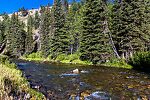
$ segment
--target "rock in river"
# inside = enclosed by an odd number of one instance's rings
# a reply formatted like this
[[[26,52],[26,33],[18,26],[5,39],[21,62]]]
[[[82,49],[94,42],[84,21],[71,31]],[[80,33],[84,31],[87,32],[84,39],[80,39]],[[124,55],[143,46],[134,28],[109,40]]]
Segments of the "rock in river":
[[[100,91],[95,91],[97,92],[93,92],[90,96],[85,97],[85,99],[83,100],[111,100],[111,98],[107,93]]]

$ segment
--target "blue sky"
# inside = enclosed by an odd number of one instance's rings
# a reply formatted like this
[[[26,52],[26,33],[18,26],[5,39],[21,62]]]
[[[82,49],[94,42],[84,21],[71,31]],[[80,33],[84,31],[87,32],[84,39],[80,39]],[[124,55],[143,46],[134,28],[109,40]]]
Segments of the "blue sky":
[[[24,7],[27,9],[38,8],[41,6],[39,5],[44,5],[49,4],[47,3],[53,4],[53,0],[0,0],[0,13],[6,12],[7,13],[11,13],[18,10],[19,8]]]
[[[27,9],[38,8],[41,6],[39,5],[47,5],[49,2],[52,6],[53,2],[53,0],[0,0],[0,14],[4,13],[4,12],[8,13],[12,13],[16,11],[18,11],[19,8],[24,7]],[[71,1],[73,0],[69,0],[67,1]],[[77,0],[75,1],[79,1],[81,0]],[[108,1],[112,1],[114,0],[110,0]]]

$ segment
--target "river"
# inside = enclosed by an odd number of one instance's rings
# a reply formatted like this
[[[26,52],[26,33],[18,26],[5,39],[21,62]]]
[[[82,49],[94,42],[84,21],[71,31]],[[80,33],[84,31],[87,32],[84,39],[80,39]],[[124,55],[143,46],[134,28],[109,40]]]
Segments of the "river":
[[[93,66],[86,66],[58,64],[51,64],[47,62],[43,63],[25,61],[21,60],[17,60],[13,61],[18,65],[18,67],[23,73],[25,77],[26,77],[32,88],[34,88],[43,93],[48,99],[49,100],[141,100],[145,100],[150,99],[150,75],[146,74],[143,72],[139,72],[134,70],[130,70],[117,68],[112,68]],[[79,69],[80,73],[73,73],[71,72],[76,69]]]

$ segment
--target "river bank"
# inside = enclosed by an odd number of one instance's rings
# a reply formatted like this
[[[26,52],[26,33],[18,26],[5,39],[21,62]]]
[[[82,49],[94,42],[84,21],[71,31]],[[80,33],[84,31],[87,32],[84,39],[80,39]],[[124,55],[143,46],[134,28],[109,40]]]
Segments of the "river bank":
[[[14,63],[10,63],[10,62],[6,56],[0,55],[0,100],[12,100],[17,99],[17,100],[21,99],[40,100],[45,100],[45,96],[41,93],[38,92],[33,89],[31,89],[29,84],[25,78],[23,76],[22,72],[18,69],[17,68],[15,64]]]
[[[64,54],[60,55],[55,59],[50,59],[49,55],[47,58],[43,58],[40,53],[32,53],[32,54],[20,57],[19,59],[30,61],[42,62],[57,63],[66,64],[81,65],[88,65],[92,66],[90,65],[98,66],[113,67],[119,68],[132,69],[133,67],[125,62],[124,60],[120,60],[116,59],[108,60],[107,62],[103,63],[96,64],[92,64],[92,62],[86,61],[84,61],[80,60],[79,55],[80,54],[65,55]]]

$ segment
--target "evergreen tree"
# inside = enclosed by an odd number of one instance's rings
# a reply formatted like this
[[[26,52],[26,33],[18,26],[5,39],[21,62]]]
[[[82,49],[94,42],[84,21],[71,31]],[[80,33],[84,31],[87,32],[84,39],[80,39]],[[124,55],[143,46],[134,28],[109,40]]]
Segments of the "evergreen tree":
[[[27,30],[25,44],[25,48],[26,54],[28,54],[32,52],[33,50],[33,41],[34,43],[33,38],[33,26],[34,24],[32,16],[28,16],[27,25]]]
[[[147,41],[146,46],[147,46],[147,50],[150,50],[150,2],[149,0],[146,0],[145,4],[146,6],[145,12],[146,14],[146,21],[145,24],[146,22],[145,30],[145,34],[146,32],[149,36],[149,40],[148,38],[149,41]],[[148,28],[149,30],[147,30]]]
[[[127,58],[132,55],[132,53],[136,52],[137,51],[142,51],[146,50],[145,42],[149,40],[148,37],[149,37],[146,31],[147,30],[148,30],[145,26],[147,22],[146,21],[145,4],[144,0],[123,0],[120,2],[116,2],[112,10],[113,14],[112,15],[112,23],[111,28],[112,26],[113,39],[115,40],[115,44],[120,55],[122,55],[123,58]]]
[[[25,49],[25,35],[24,26],[23,28],[24,24],[23,23],[19,21],[18,16],[18,14],[13,14],[11,17],[9,28],[9,30],[7,32],[7,53],[11,55],[20,56],[24,53]]]
[[[4,43],[6,43],[5,39],[6,41],[6,33],[5,35],[8,25],[9,27],[9,22],[10,20],[8,15],[7,14],[3,14],[2,16],[3,20],[1,21],[0,22],[0,47],[3,46]]]
[[[67,11],[68,13],[69,5],[68,0],[62,0],[62,3],[63,9],[66,15]]]
[[[39,28],[40,20],[39,14],[37,10],[35,13],[34,22],[34,28],[37,29]]]
[[[47,57],[50,53],[50,32],[51,18],[50,20],[51,16],[51,13],[49,8],[45,8],[45,10],[42,14],[41,17],[40,30],[39,29],[40,34],[41,48],[41,50],[43,57]]]
[[[96,63],[101,60],[106,60],[108,56],[110,53],[110,47],[108,37],[108,35],[104,33],[104,28],[103,26],[106,18],[105,16],[106,14],[105,9],[105,5],[103,1],[101,0],[86,0],[85,7],[83,11],[83,16],[82,20],[83,24],[82,26],[83,30],[81,40],[81,45],[80,50],[82,54],[81,59],[84,60],[93,61],[91,62]]]
[[[55,55],[53,55],[54,59],[57,55],[57,54],[62,53],[68,53],[69,49],[69,44],[68,35],[67,33],[63,31],[65,20],[64,12],[63,9],[61,0],[56,0],[54,1],[53,10],[53,22],[54,32],[52,38],[51,52]]]
[[[69,46],[69,53],[71,54],[75,52],[79,49],[79,42],[81,27],[80,13],[79,12],[81,7],[80,4],[75,1],[71,4],[71,5],[68,11],[66,18],[64,30],[67,34],[68,33],[70,43]]]
[[[1,21],[0,22],[0,48],[3,43],[5,38],[5,26],[3,25]]]

